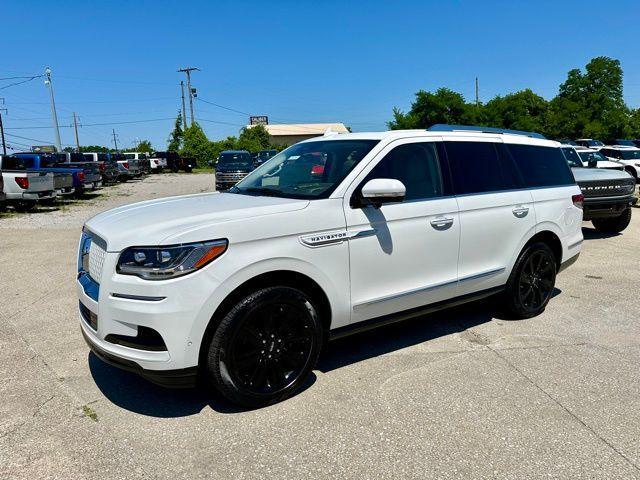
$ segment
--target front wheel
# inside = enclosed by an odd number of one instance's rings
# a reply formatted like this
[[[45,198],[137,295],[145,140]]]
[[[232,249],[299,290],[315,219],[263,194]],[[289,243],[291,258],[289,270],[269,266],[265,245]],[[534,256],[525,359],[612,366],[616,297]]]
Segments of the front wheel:
[[[626,229],[630,223],[632,214],[631,208],[627,208],[621,215],[617,217],[596,219],[592,220],[595,229],[600,232],[607,233],[619,233]]]
[[[530,318],[538,315],[543,312],[551,297],[555,284],[557,266],[554,254],[546,243],[538,242],[527,246],[518,257],[506,286],[504,297],[504,306],[507,314],[516,319]]]
[[[206,370],[208,379],[219,392],[230,401],[251,408],[268,405],[285,399],[296,393],[303,385],[317,361],[323,339],[323,329],[319,314],[311,299],[304,292],[288,287],[268,287],[249,294],[233,307],[220,323],[213,336],[208,352]]]

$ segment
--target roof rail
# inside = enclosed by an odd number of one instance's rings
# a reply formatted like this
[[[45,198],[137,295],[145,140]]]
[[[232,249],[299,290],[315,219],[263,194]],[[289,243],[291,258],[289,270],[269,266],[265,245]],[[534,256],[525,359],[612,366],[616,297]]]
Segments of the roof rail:
[[[442,132],[457,132],[463,131],[484,133],[518,135],[541,139],[546,139],[545,135],[533,132],[496,128],[493,127],[477,126],[455,125],[441,124],[435,124],[428,128],[427,131]]]

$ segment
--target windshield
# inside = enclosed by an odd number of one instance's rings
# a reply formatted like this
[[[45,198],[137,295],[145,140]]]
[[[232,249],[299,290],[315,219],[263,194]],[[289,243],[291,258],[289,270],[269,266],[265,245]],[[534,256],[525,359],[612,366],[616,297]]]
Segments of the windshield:
[[[591,161],[609,161],[609,159],[599,152],[579,152],[580,157],[582,161],[588,163]]]
[[[371,150],[379,142],[375,140],[326,140],[300,143],[283,151],[261,166],[230,190],[234,193],[280,196],[278,197],[316,199],[328,197],[349,173]]]
[[[588,140],[586,142],[589,147],[597,147],[604,146],[603,142],[602,142],[598,140]]]
[[[622,159],[627,160],[633,160],[640,159],[640,150],[623,150],[620,152],[622,156]]]
[[[579,168],[584,167],[577,152],[572,148],[562,148],[562,150],[568,163],[570,167]]]
[[[232,168],[244,169],[248,168],[252,168],[253,164],[251,156],[249,153],[241,152],[236,153],[222,153],[218,160],[217,167]]]

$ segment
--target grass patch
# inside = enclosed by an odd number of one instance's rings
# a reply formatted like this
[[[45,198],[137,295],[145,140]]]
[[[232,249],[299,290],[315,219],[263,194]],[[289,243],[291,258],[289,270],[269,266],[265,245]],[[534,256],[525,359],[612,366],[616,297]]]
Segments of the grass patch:
[[[88,405],[84,405],[82,406],[83,416],[87,417],[96,422],[98,421],[98,416],[96,412]]]
[[[197,174],[210,174],[214,173],[214,169],[211,167],[199,167],[193,169],[192,173]]]

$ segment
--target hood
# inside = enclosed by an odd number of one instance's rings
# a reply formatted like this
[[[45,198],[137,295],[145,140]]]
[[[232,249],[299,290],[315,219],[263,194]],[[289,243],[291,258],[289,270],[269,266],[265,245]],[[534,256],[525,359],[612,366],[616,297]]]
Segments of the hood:
[[[209,238],[195,238],[191,241],[202,241],[225,237],[224,223],[304,209],[310,202],[306,200],[253,196],[218,192],[212,193],[172,197],[136,203],[109,210],[92,218],[86,223],[86,227],[106,241],[108,251],[119,251],[130,246],[165,245],[172,244],[171,238],[179,235],[183,236],[190,231],[212,229],[216,233]]]
[[[610,180],[614,181],[621,180],[627,180],[633,178],[627,172],[618,170],[591,168],[571,168],[577,183],[593,181],[603,181]]]
[[[599,160],[598,162],[597,160],[597,168],[609,168],[607,169],[616,168],[623,169],[623,165],[621,163],[607,160],[607,161],[603,160]]]

